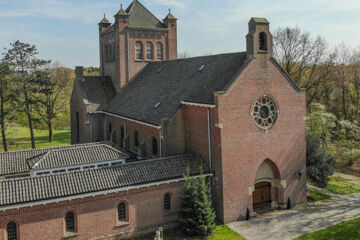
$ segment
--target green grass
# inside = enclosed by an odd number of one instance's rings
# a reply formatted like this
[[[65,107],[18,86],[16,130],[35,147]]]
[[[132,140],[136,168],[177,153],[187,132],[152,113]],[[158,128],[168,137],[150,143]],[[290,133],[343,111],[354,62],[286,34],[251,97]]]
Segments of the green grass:
[[[344,180],[346,179],[335,177],[330,177],[328,182],[328,186],[325,188],[328,190],[335,193],[344,195],[345,194],[359,193],[360,191],[360,184],[351,183],[351,182]]]
[[[322,230],[307,234],[293,240],[360,240],[360,218],[357,218],[352,220],[343,222],[327,228]]]
[[[308,189],[307,193],[307,197],[309,202],[314,202],[319,201],[326,200],[332,197],[328,195],[323,193]]]
[[[7,136],[8,150],[10,151],[26,149],[31,149],[30,133],[28,128],[24,126],[17,124],[10,124],[7,129]],[[40,130],[34,129],[35,141],[36,148],[42,148],[59,146],[66,145],[70,145],[70,130],[54,130],[54,142],[48,142],[48,130]],[[5,151],[3,150],[2,139],[0,135],[0,151]]]
[[[215,230],[213,231],[212,235],[206,238],[202,237],[191,237],[189,238],[182,235],[182,233],[178,230],[173,229],[167,230],[164,231],[164,240],[217,240],[247,240],[235,232],[231,230],[228,226],[224,225],[217,225]],[[154,239],[155,233],[151,233],[153,234],[149,234],[134,238],[131,238],[131,240],[145,240]]]

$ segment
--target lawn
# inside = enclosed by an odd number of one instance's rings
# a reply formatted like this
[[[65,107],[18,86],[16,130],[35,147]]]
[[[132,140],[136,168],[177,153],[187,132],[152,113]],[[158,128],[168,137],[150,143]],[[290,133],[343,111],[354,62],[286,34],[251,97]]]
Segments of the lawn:
[[[328,186],[325,188],[328,190],[335,193],[344,195],[345,194],[359,193],[360,191],[360,184],[351,183],[351,182],[345,180],[345,179],[337,177],[330,177],[328,182]]]
[[[326,200],[332,197],[328,195],[320,192],[308,189],[307,192],[307,196],[308,202],[314,202],[319,201]]]
[[[360,240],[360,218],[357,218],[352,220],[343,222],[319,231],[307,234],[295,239],[296,240]]]
[[[189,238],[182,235],[180,231],[176,229],[176,230],[173,229],[164,231],[164,240],[205,240],[203,239],[210,240],[247,240],[235,232],[231,230],[228,226],[224,225],[217,225],[216,228],[212,234],[212,235],[206,238],[202,237],[191,237]],[[132,240],[143,240],[154,239],[155,233],[151,234],[149,234],[135,238],[130,239]]]
[[[30,133],[28,128],[18,124],[11,124],[7,129],[7,134],[8,150],[10,151],[26,149],[31,149]],[[70,130],[54,130],[54,141],[50,143],[48,140],[48,130],[39,130],[35,129],[34,131],[36,148],[55,147],[55,146],[70,145]],[[3,150],[2,139],[0,135],[0,151],[5,151]]]

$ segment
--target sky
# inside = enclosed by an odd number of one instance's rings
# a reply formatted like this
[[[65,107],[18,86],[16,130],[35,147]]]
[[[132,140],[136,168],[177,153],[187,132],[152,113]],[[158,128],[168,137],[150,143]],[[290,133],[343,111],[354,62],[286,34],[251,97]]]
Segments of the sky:
[[[326,40],[331,48],[341,43],[345,43],[349,47],[360,47],[360,0],[220,0],[139,0],[155,15],[161,20],[167,15],[169,7],[174,16],[178,18],[178,53],[185,52],[193,56],[199,55],[241,51],[245,51],[245,37],[248,31],[248,22],[251,17],[264,17],[269,20],[272,33],[280,27],[298,27],[303,31],[309,31],[312,37],[321,36]],[[99,67],[98,28],[97,23],[102,19],[104,12],[110,22],[114,22],[114,16],[122,3],[125,9],[133,0],[0,0],[0,53],[4,52],[4,48],[9,48],[11,42],[18,40],[36,45],[41,58],[59,62],[63,66],[72,68],[77,65]]]

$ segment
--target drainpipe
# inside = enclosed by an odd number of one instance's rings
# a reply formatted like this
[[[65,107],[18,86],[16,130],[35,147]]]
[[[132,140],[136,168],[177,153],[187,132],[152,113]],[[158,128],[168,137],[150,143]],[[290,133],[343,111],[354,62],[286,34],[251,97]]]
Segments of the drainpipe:
[[[160,145],[160,151],[159,149],[160,154],[159,155],[161,159],[162,155],[162,129],[163,129],[161,126],[160,133],[159,141]]]
[[[129,29],[127,29],[126,34],[127,51],[127,55],[126,59],[127,63],[127,77],[126,81],[127,83],[130,79],[130,63],[129,65],[130,60],[130,56],[129,41]]]
[[[209,157],[209,167],[211,171],[212,169],[212,153],[211,140],[211,136],[210,119],[210,110],[211,109],[207,108],[207,112],[208,126],[208,141]]]
[[[93,142],[93,116],[94,115],[90,114],[90,142]]]

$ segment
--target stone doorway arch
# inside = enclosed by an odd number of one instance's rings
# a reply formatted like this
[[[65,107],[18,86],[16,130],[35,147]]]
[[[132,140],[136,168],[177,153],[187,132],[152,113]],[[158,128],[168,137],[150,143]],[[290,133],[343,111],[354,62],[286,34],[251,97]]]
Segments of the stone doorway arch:
[[[280,179],[279,171],[275,164],[270,160],[267,159],[262,163],[258,169],[256,174],[255,181],[252,194],[252,198],[253,210],[266,209],[272,208],[277,206],[278,200],[276,188],[278,180]]]

